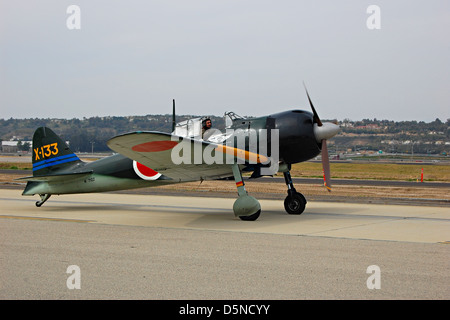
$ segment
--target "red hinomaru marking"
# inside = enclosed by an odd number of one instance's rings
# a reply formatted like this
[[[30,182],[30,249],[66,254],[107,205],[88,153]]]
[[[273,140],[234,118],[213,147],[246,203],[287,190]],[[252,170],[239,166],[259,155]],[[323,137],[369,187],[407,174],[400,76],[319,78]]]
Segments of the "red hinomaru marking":
[[[137,162],[136,164],[138,169],[140,173],[148,177],[152,177],[159,173],[150,168]]]
[[[241,182],[237,182],[236,185],[238,187],[245,185],[243,183],[243,181],[239,181]]]
[[[161,175],[161,174],[150,168],[136,161],[133,161],[133,167],[135,172],[141,179],[148,180],[157,180]]]
[[[176,145],[178,144],[178,142],[165,140],[166,141],[156,141],[148,142],[133,146],[131,150],[138,152],[156,152],[163,151],[171,149]]]

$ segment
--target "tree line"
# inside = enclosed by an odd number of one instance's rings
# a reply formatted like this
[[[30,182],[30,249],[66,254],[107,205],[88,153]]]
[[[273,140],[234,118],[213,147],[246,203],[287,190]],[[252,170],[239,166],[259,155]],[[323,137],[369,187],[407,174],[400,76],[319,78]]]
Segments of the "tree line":
[[[11,140],[19,140],[23,146],[26,143],[21,141],[31,141],[35,130],[39,127],[44,126],[51,129],[65,141],[69,141],[71,149],[75,152],[100,152],[111,151],[106,144],[109,139],[119,134],[135,131],[147,131],[172,132],[172,115],[166,114],[162,115],[130,116],[124,117],[113,116],[111,117],[95,117],[79,119],[78,118],[70,119],[42,119],[38,118],[30,119],[0,119],[0,140],[6,141]],[[211,116],[212,121],[217,124],[218,129],[224,128],[222,124],[224,120],[220,117]],[[176,115],[176,121],[179,122],[198,116],[186,115]]]

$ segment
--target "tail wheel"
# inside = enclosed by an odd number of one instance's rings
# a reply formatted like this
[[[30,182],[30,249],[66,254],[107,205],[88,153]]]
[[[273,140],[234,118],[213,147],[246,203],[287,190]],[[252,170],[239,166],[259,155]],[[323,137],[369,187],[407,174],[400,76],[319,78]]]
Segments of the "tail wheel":
[[[302,214],[305,209],[307,201],[306,200],[304,196],[300,193],[297,193],[297,192],[287,196],[284,202],[285,209],[287,213],[292,214],[298,214],[296,215]]]
[[[51,194],[40,194],[41,201],[38,201],[34,204],[38,207],[40,207],[50,198]]]

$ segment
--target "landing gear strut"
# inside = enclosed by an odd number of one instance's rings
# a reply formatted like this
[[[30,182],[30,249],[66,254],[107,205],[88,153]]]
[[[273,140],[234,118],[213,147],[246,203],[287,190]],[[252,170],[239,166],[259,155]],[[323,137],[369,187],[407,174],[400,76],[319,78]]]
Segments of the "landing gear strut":
[[[234,214],[242,220],[247,221],[255,221],[260,216],[261,210],[260,203],[255,197],[249,196],[245,188],[240,169],[237,163],[232,165],[233,173],[237,188],[239,198],[235,202],[233,206]]]
[[[283,173],[288,190],[288,196],[285,198],[284,205],[286,212],[290,214],[295,214],[300,215],[305,209],[307,202],[305,198],[301,193],[297,192],[294,187],[290,173],[290,171],[285,171]]]
[[[35,203],[37,207],[40,207],[50,198],[51,194],[40,194],[41,201],[38,201]]]

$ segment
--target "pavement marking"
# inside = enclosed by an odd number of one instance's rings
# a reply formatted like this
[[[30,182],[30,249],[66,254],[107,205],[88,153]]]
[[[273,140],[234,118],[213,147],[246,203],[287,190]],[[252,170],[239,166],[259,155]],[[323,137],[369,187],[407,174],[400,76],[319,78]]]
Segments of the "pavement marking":
[[[11,219],[28,220],[32,220],[51,221],[55,221],[70,222],[83,223],[87,223],[96,222],[93,220],[88,220],[68,219],[55,218],[39,217],[34,217],[20,216],[0,215],[0,219]]]

